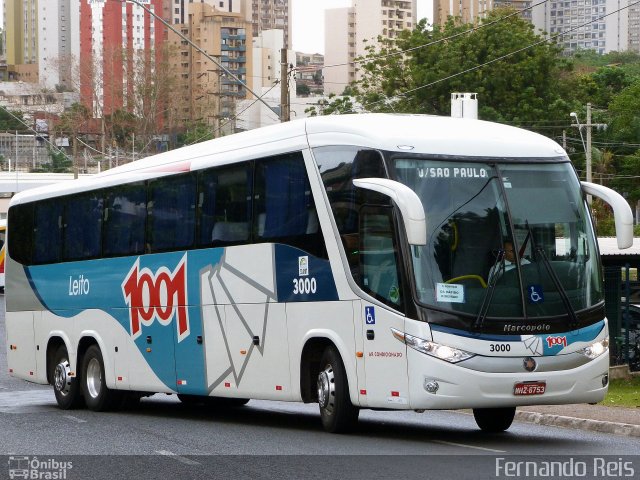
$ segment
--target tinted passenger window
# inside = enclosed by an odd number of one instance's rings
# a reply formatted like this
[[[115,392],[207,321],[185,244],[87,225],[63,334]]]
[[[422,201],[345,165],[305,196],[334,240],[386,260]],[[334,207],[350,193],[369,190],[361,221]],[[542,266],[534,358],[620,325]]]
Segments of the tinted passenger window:
[[[110,189],[105,198],[104,219],[103,254],[107,256],[142,254],[144,250],[144,242],[146,215],[146,190],[144,182]]]
[[[37,264],[52,263],[61,261],[62,245],[62,231],[63,204],[60,200],[40,202],[35,208],[34,221],[36,226],[34,229],[34,240],[33,263]]]
[[[33,229],[34,228],[33,219],[34,209],[33,204],[26,204],[12,207],[9,211],[8,224],[9,240],[8,251],[11,258],[21,264],[26,265],[31,265],[31,253]]]
[[[200,223],[198,237],[198,246],[223,245],[246,242],[249,240],[250,229],[251,199],[250,193],[252,181],[250,164],[245,164],[238,166],[205,171],[200,175],[199,186],[199,199]]]
[[[306,251],[316,256],[326,257],[324,246],[315,206],[302,155],[298,153],[267,160],[256,161],[255,204],[254,226],[257,242],[274,242],[288,244]]]
[[[196,175],[185,175],[166,177],[149,183],[149,196],[148,209],[149,233],[148,242],[150,251],[155,252],[173,249],[183,249],[193,246],[195,231]]]
[[[102,218],[103,214],[102,209],[103,200],[101,194],[93,194],[74,197],[69,197],[65,203],[64,253],[62,257],[66,260],[76,260],[99,257],[101,252]]]
[[[366,204],[390,205],[389,198],[379,193],[357,188],[353,184],[353,178],[387,178],[382,155],[378,151],[362,149],[355,147],[342,146],[340,147],[324,147],[314,149],[314,154],[328,197],[332,211],[345,251],[348,262],[352,271],[357,271],[359,247],[358,229],[360,208]]]

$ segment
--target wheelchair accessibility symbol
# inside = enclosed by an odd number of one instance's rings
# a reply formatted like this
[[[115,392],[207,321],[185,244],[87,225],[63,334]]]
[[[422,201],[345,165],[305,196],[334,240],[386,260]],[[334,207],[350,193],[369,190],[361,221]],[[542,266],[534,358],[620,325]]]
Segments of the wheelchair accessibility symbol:
[[[528,298],[530,303],[535,304],[544,302],[544,295],[543,290],[541,285],[530,285],[527,287],[528,293]]]
[[[365,323],[368,325],[374,325],[375,323],[375,311],[373,306],[367,306],[369,307],[365,307]]]

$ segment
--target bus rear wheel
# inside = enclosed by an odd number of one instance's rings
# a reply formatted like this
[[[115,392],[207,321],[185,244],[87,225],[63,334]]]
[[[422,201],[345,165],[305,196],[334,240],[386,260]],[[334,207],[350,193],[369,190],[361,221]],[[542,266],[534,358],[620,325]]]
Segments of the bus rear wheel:
[[[514,420],[516,408],[514,407],[505,407],[501,408],[477,408],[472,410],[477,424],[482,431],[493,433],[503,432],[509,428]]]
[[[97,345],[91,345],[84,354],[82,361],[82,389],[86,404],[89,409],[95,411],[106,411],[115,408],[121,401],[120,392],[108,388],[106,382],[104,364],[100,349]]]
[[[317,388],[320,413],[323,426],[326,431],[332,433],[342,433],[352,431],[357,424],[359,409],[353,406],[350,400],[348,384],[345,368],[337,350],[332,346],[326,348],[322,356],[321,367],[317,380]]]
[[[81,394],[78,379],[73,377],[69,361],[69,356],[65,346],[61,345],[57,349],[52,359],[51,368],[49,377],[54,388],[54,392],[57,403],[60,408],[65,410],[78,408],[82,407],[83,400]]]

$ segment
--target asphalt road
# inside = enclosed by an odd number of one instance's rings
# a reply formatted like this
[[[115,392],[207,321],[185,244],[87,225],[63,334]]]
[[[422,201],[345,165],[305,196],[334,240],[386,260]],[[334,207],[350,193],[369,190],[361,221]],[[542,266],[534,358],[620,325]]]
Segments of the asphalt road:
[[[57,478],[132,478],[144,475],[187,478],[439,478],[511,478],[509,467],[518,468],[517,462],[530,461],[540,468],[551,459],[557,460],[564,469],[573,468],[577,478],[612,478],[627,478],[631,468],[636,479],[640,473],[640,442],[635,438],[515,422],[506,433],[492,435],[479,432],[472,415],[464,412],[384,412],[362,411],[358,431],[348,435],[330,435],[322,430],[316,405],[251,400],[245,407],[225,410],[181,405],[175,396],[160,394],[144,399],[136,409],[111,413],[96,413],[85,410],[62,411],[57,408],[52,389],[11,378],[7,375],[4,324],[4,297],[0,298],[0,478],[8,478],[21,457],[46,463],[38,469],[57,468],[56,462],[70,461],[74,465]],[[530,477],[520,470],[518,477]],[[570,474],[554,478],[573,478]]]

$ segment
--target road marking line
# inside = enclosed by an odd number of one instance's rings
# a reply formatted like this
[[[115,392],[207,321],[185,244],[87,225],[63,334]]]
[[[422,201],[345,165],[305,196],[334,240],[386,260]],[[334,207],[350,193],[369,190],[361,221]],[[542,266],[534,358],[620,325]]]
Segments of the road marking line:
[[[200,465],[200,463],[185,457],[181,456],[169,451],[163,450],[155,452],[161,455],[170,457],[182,463],[189,465]]]
[[[487,447],[482,447],[470,445],[458,443],[439,440],[431,440],[431,442],[436,443],[448,445],[474,449],[492,452],[497,453],[506,453],[506,451],[502,450],[486,448]]]
[[[87,421],[76,417],[71,415],[64,415],[64,417],[69,419],[78,423],[87,423]]]

